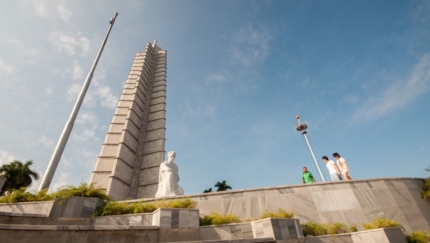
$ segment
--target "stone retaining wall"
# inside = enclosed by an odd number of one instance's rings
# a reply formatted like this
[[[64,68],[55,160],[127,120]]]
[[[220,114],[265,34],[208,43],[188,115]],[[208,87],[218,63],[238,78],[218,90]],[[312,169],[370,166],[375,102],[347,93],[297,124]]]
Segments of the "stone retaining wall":
[[[341,222],[351,225],[356,225],[359,230],[363,229],[361,224],[370,222],[377,217],[385,217],[396,221],[403,225],[407,232],[415,230],[430,230],[430,199],[424,200],[420,197],[422,191],[423,179],[415,178],[379,178],[375,179],[332,182],[281,186],[255,189],[235,190],[220,192],[187,195],[175,198],[189,197],[196,202],[201,214],[208,214],[212,212],[217,212],[221,214],[234,214],[243,220],[256,218],[266,210],[275,211],[279,208],[289,211],[293,209],[302,224],[310,220],[321,223],[332,222]],[[144,201],[152,201],[155,199],[148,199]]]

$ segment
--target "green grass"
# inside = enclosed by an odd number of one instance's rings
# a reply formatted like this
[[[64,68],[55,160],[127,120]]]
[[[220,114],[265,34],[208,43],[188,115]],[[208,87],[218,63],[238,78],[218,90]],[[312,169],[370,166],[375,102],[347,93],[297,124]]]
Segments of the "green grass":
[[[82,183],[78,186],[65,186],[61,187],[55,192],[51,193],[47,193],[47,189],[39,191],[34,193],[32,192],[26,191],[26,188],[22,188],[18,190],[14,190],[8,191],[4,197],[0,197],[0,203],[12,203],[21,202],[44,201],[52,201],[56,199],[61,201],[65,201],[68,197],[95,197],[105,201],[109,201],[112,199],[102,191],[96,189],[93,184]]]
[[[377,217],[371,223],[367,224],[363,224],[363,228],[367,230],[382,228],[400,227],[403,229],[402,225],[393,220],[389,220],[384,217],[381,218]]]
[[[260,215],[260,219],[269,218],[294,218],[295,214],[295,212],[294,211],[290,211],[288,212],[280,208],[279,207],[277,212],[271,212],[267,210],[266,210]]]
[[[189,197],[183,199],[165,200],[158,201],[152,202],[147,202],[145,203],[141,201],[137,202],[129,203],[110,201],[105,206],[98,208],[94,215],[95,216],[119,215],[123,214],[127,214],[146,213],[153,212],[159,208],[195,208],[196,202],[192,201]]]
[[[236,215],[232,214],[222,215],[217,213],[217,212],[213,212],[208,215],[206,215],[202,218],[200,218],[200,224],[201,226],[208,225],[219,225],[233,223],[240,223],[241,221]]]
[[[8,191],[5,196],[1,197],[0,198],[0,203],[14,203],[21,202],[42,201],[50,201],[54,200],[55,196],[52,195],[47,193],[47,189],[39,191],[40,192],[34,193],[28,192],[25,187],[21,188],[22,189]]]
[[[422,231],[416,231],[406,236],[406,239],[408,243],[426,243],[430,242],[430,232]]]
[[[67,198],[72,197],[95,197],[107,202],[112,200],[105,192],[97,189],[93,184],[89,184],[81,182],[78,186],[67,185],[69,186],[64,186],[60,187],[57,191],[52,193],[52,195],[61,201],[65,201]]]

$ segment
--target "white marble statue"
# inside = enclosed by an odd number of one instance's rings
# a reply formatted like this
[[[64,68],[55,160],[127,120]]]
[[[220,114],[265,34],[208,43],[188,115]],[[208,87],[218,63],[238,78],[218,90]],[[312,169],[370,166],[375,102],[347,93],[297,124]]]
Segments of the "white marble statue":
[[[159,173],[159,181],[158,188],[157,192],[155,196],[156,198],[163,197],[167,197],[180,195],[184,195],[184,190],[178,185],[179,177],[178,170],[178,166],[175,164],[173,162],[177,154],[173,151],[168,152],[168,157],[167,161],[162,162],[160,166]]]

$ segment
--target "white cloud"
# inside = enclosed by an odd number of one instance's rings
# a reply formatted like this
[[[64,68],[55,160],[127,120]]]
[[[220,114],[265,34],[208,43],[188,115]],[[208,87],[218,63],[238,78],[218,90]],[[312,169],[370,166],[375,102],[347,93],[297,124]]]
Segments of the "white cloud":
[[[71,185],[72,184],[72,180],[70,176],[71,176],[72,172],[62,172],[64,171],[60,172],[57,179],[55,179],[55,182],[51,184],[49,191],[50,192],[56,191],[59,187],[67,185]],[[64,159],[63,158],[62,163],[64,163]]]
[[[371,98],[367,100],[361,108],[357,110],[353,116],[353,123],[364,122],[377,119],[404,107],[416,100],[419,97],[430,91],[430,54],[425,54],[415,66],[409,78],[406,80],[399,81],[393,84],[380,94],[376,94]]]
[[[18,158],[9,152],[4,150],[0,150],[0,166],[6,164],[7,164],[13,161],[14,160],[19,160]]]
[[[84,74],[82,67],[81,67],[77,61],[75,61],[74,64],[74,66],[72,70],[71,69],[72,77],[75,80],[79,80],[83,78]]]
[[[32,5],[34,9],[34,13],[38,16],[44,18],[57,18],[61,19],[66,22],[69,22],[69,18],[74,14],[64,5],[63,0],[31,0]]]
[[[80,86],[82,85],[74,84],[71,86],[70,87],[67,92],[67,97],[66,95],[67,100],[71,101],[76,99],[78,96],[80,92],[82,87]]]
[[[41,144],[48,148],[53,149],[54,147],[54,141],[43,135],[36,141]]]
[[[86,56],[88,52],[90,44],[90,43],[89,39],[83,36],[79,33],[76,35],[67,34],[58,32],[52,32],[48,34],[48,41],[52,44],[53,44],[56,49],[56,51],[61,52],[63,51],[72,56],[77,54],[78,52],[82,56]]]
[[[58,5],[58,11],[60,14],[61,20],[62,18],[65,22],[69,22],[69,18],[72,16],[72,12],[66,8],[63,4],[59,4],[61,5]]]
[[[269,55],[270,51],[270,47],[269,43],[272,38],[268,30],[262,28],[258,29],[254,29],[251,25],[247,27],[242,29],[238,32],[233,35],[233,42],[232,46],[230,50],[231,51],[233,60],[234,60],[246,66],[252,65],[255,63],[259,63],[263,62],[265,58]]]
[[[203,106],[194,106],[194,107],[189,104],[188,105],[188,111],[186,115],[189,115],[197,117],[210,116],[214,116],[218,108],[218,106],[214,106],[216,105],[201,107]]]
[[[110,88],[106,86],[101,86],[97,88],[96,93],[101,99],[102,100],[101,103],[102,106],[108,108],[114,108],[116,107],[118,102],[118,98],[112,94],[112,92]]]
[[[53,89],[49,87],[48,86],[45,90],[45,92],[48,96],[49,95],[53,94]]]
[[[17,69],[8,64],[7,64],[3,61],[0,59],[0,77],[4,74],[13,74]]]
[[[207,79],[210,81],[216,82],[219,83],[225,82],[227,79],[226,75],[225,75],[221,73],[214,73],[210,75],[209,75]]]
[[[92,113],[82,113],[78,115],[76,122],[77,123],[83,124],[88,123],[95,125],[97,125],[98,120],[97,120],[96,116]]]

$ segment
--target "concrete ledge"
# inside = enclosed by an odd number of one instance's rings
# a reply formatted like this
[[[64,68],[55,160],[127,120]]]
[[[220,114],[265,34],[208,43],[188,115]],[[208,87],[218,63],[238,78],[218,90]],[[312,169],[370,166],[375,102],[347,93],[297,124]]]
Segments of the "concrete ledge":
[[[92,219],[90,218],[76,219],[54,218],[50,218],[44,217],[40,217],[18,216],[5,216],[0,215],[0,224],[15,224],[36,225],[91,225]]]
[[[49,214],[51,210],[54,203],[53,201],[40,201],[38,202],[23,202],[7,204],[8,203],[0,203],[0,212],[7,213],[15,213],[30,214],[45,215],[45,217]]]
[[[48,216],[45,214],[37,214],[25,213],[21,213],[5,212],[0,212],[0,217],[3,216],[7,216],[24,217],[34,217],[45,218]]]
[[[4,224],[0,224],[0,230],[9,230],[42,231],[108,231],[135,230],[143,230],[147,229],[156,230],[160,228],[157,226],[132,226],[134,225],[123,226],[107,225],[109,226],[89,225],[26,225]]]

